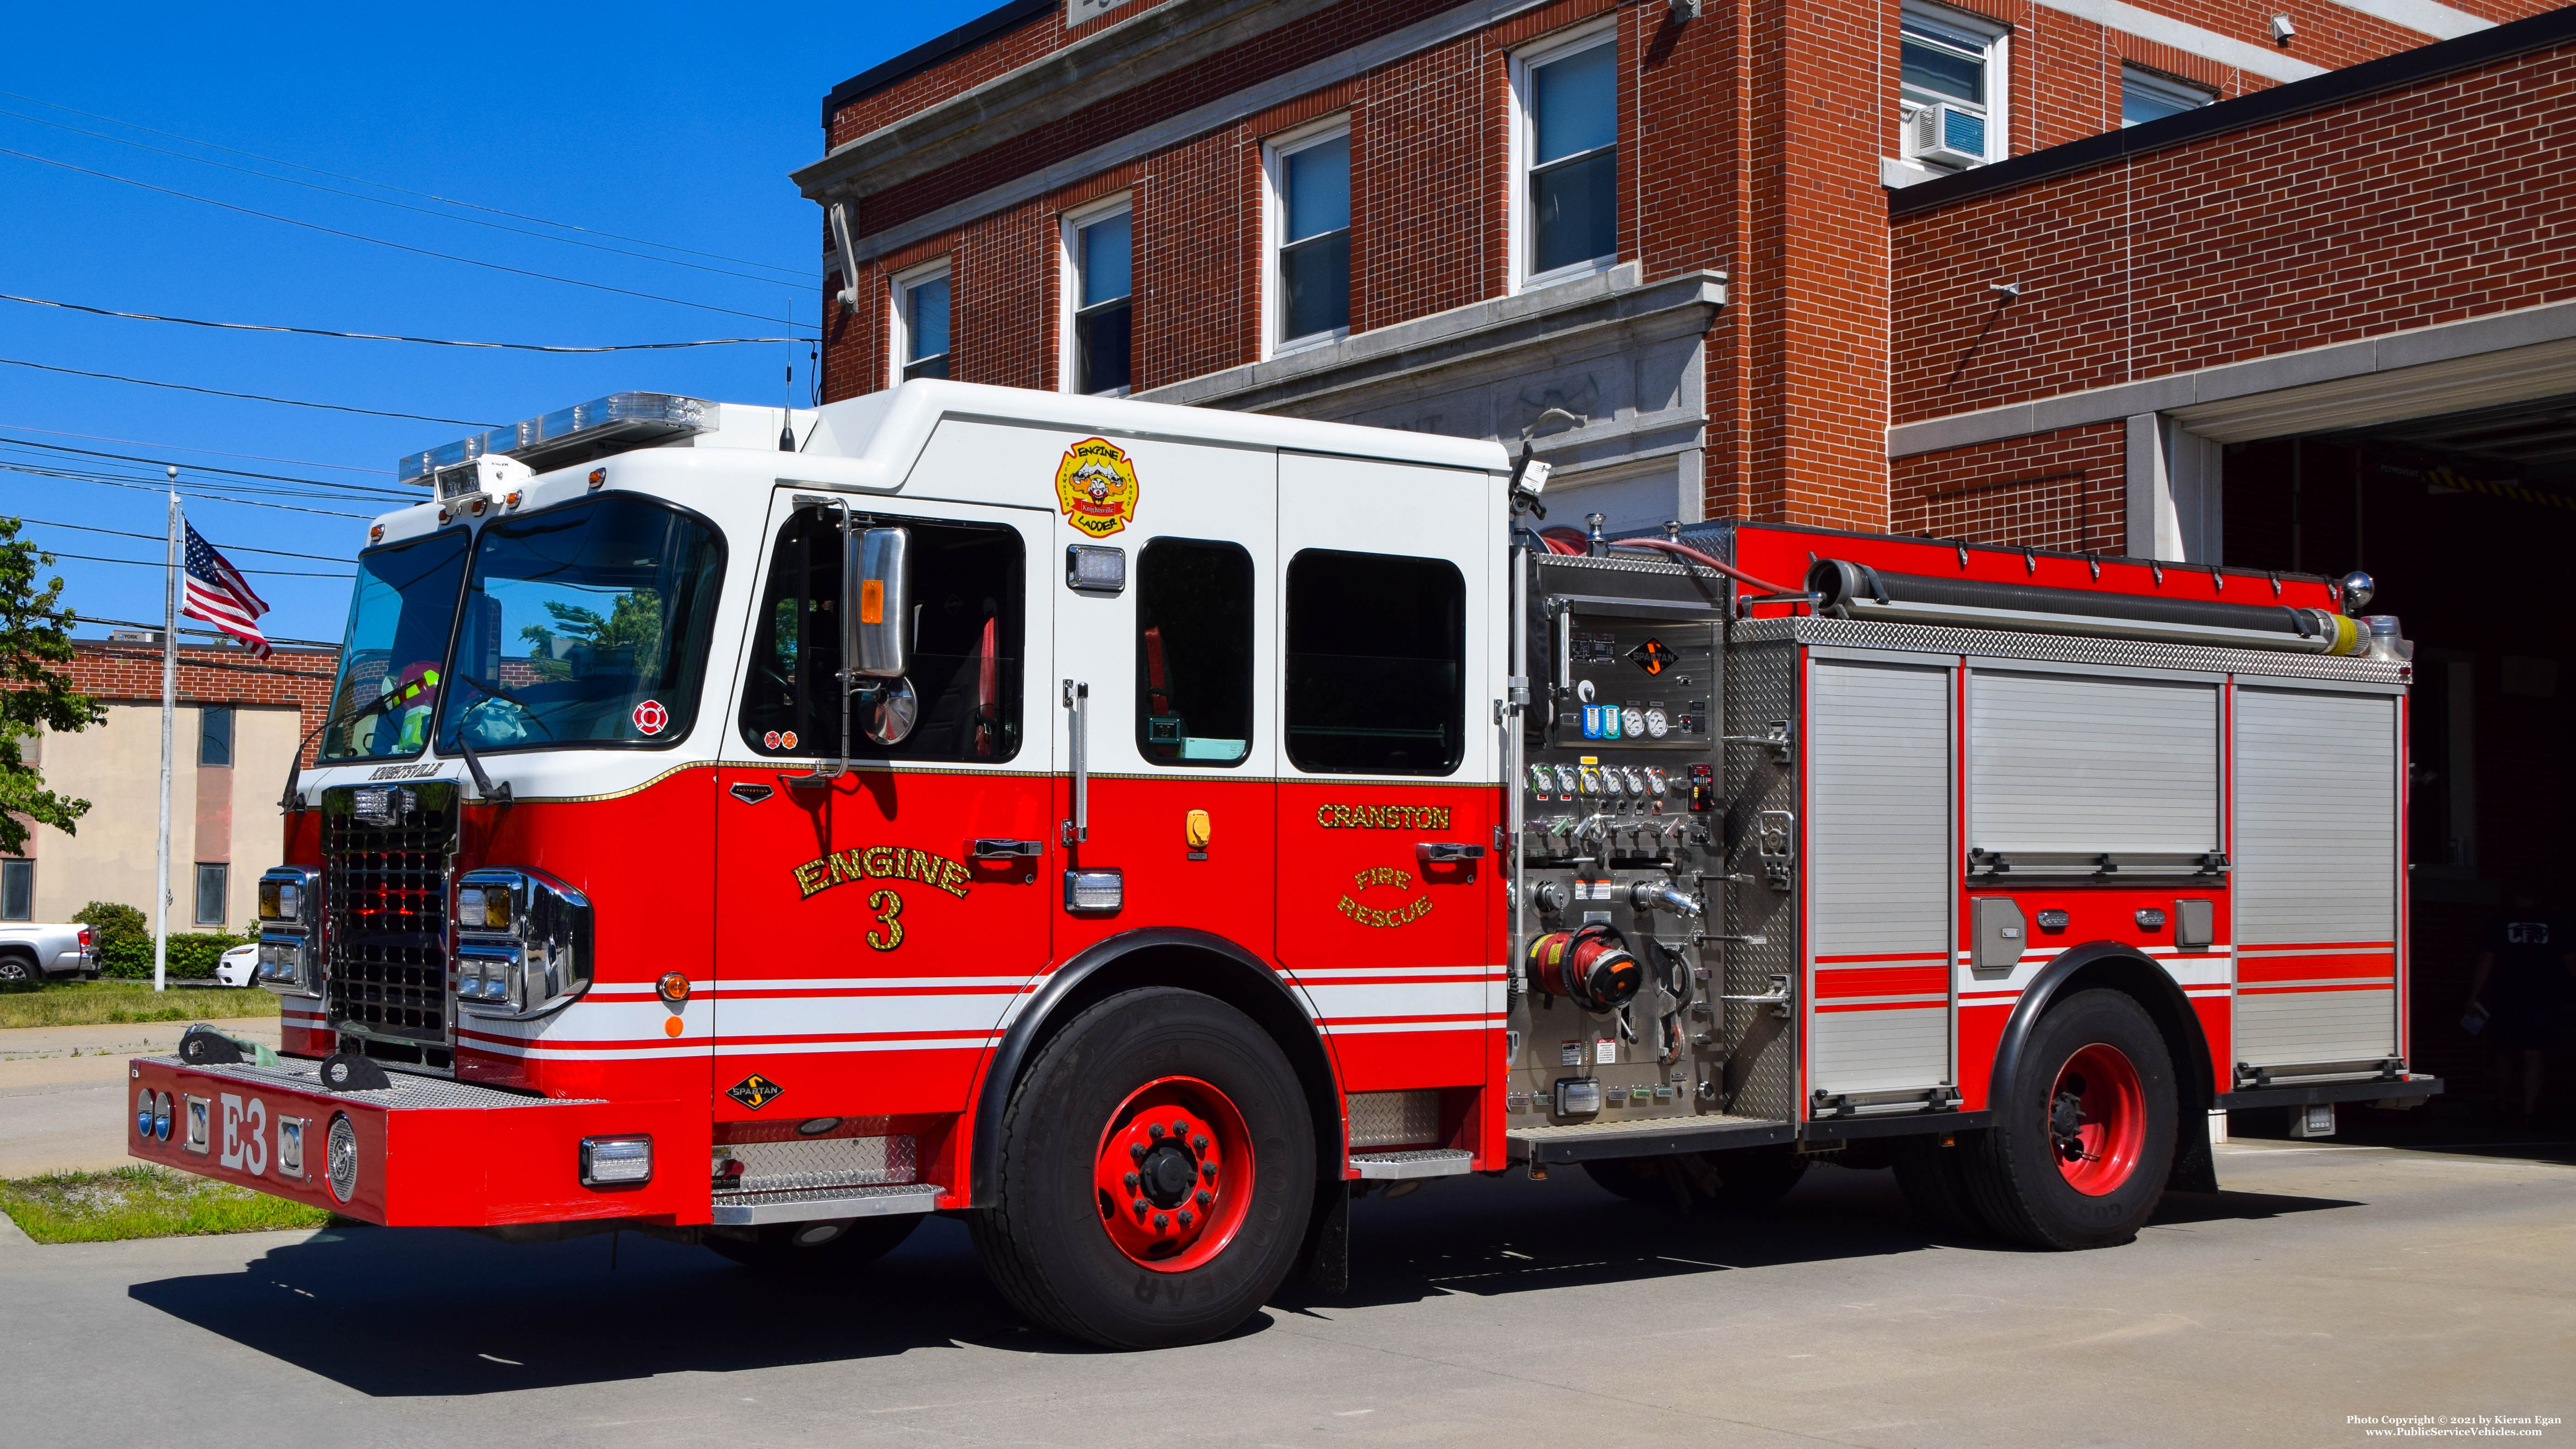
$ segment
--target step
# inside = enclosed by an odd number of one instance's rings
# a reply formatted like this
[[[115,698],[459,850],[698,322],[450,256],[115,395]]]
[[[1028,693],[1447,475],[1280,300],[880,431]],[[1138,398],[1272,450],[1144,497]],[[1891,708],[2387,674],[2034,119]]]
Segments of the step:
[[[1349,1159],[1363,1180],[1407,1180],[1468,1174],[1471,1170],[1472,1154],[1462,1149],[1422,1149],[1355,1153]]]
[[[1527,1126],[1507,1129],[1506,1138],[1512,1160],[1540,1163],[1569,1163],[1590,1159],[1657,1155],[1748,1147],[1793,1140],[1795,1125],[1786,1121],[1711,1113],[1684,1117]]]
[[[934,1184],[906,1184],[857,1187],[838,1187],[785,1192],[719,1195],[713,1205],[712,1222],[719,1225],[739,1226],[922,1213],[932,1212],[947,1188]]]

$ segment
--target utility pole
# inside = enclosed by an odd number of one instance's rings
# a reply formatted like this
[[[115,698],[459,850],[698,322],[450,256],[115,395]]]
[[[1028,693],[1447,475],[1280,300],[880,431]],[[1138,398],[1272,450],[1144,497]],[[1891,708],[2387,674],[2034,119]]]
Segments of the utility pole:
[[[165,619],[163,651],[158,827],[156,861],[156,893],[154,963],[154,991],[166,991],[174,746],[176,645],[181,549],[181,514],[176,465],[166,465],[170,484],[168,499],[168,533],[165,566]]]

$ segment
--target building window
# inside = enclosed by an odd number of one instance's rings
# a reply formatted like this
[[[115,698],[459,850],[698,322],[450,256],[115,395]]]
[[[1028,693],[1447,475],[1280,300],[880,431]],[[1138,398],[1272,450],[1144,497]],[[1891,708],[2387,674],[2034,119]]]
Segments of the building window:
[[[231,766],[234,762],[234,707],[227,705],[207,705],[200,708],[200,735],[198,745],[198,765],[203,766]]]
[[[1521,59],[1517,65],[1524,169],[1522,181],[1528,278],[1537,279],[1596,265],[1615,256],[1617,212],[1617,77],[1615,32],[1605,31]]]
[[[898,379],[905,381],[923,378],[949,378],[951,278],[949,262],[945,261],[901,275],[894,282],[893,350]]]
[[[2209,91],[2145,71],[2133,66],[2123,66],[2122,71],[2122,100],[2121,125],[2125,127],[2161,119],[2210,104],[2216,97]]]
[[[196,867],[194,922],[197,926],[220,928],[225,924],[228,866],[220,863],[200,863]]]
[[[1148,543],[1138,559],[1137,745],[1144,759],[1159,766],[1236,765],[1249,755],[1253,705],[1253,562],[1245,549],[1233,543],[1165,538]]]
[[[35,866],[35,862],[27,859],[9,859],[0,862],[0,920],[18,922],[31,921]]]
[[[1071,273],[1069,290],[1072,306],[1068,373],[1075,393],[1123,395],[1130,385],[1133,308],[1131,210],[1123,199],[1112,209],[1091,212],[1066,220],[1066,245]]]
[[[1957,170],[2004,158],[2008,154],[2007,117],[2006,29],[1957,12],[1907,5],[1901,16],[1900,106],[1903,156],[1926,166]]]
[[[1285,744],[1292,763],[1307,772],[1444,775],[1456,770],[1464,751],[1464,590],[1461,572],[1446,560],[1307,549],[1293,557],[1286,574]]]
[[[1270,171],[1274,193],[1278,339],[1285,342],[1346,332],[1349,326],[1350,226],[1350,138],[1346,127],[1277,144],[1272,153]]]

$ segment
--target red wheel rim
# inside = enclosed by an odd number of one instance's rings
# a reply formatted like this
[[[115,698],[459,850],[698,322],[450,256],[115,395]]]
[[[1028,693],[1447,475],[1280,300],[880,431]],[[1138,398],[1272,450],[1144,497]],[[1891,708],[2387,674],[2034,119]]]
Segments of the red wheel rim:
[[[2138,1073],[2126,1054],[2105,1043],[2093,1043],[2078,1050],[2061,1069],[2048,1102],[2050,1136],[2061,1173],[2075,1190],[2093,1196],[2109,1195],[2128,1180],[2140,1159],[2145,1137],[2145,1095]]]
[[[1132,1261],[1157,1271],[1184,1272],[1207,1263],[1223,1251],[1244,1222],[1250,1205],[1254,1162],[1249,1133],[1242,1116],[1222,1091],[1195,1077],[1169,1077],[1150,1082],[1129,1095],[1110,1116],[1100,1139],[1095,1170],[1095,1196],[1102,1224],[1113,1244]]]

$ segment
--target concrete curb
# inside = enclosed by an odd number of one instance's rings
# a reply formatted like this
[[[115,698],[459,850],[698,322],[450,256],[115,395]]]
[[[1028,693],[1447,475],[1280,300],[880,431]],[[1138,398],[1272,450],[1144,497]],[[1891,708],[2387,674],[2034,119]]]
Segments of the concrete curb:
[[[0,1250],[21,1247],[31,1248],[39,1246],[4,1213],[0,1213]]]

